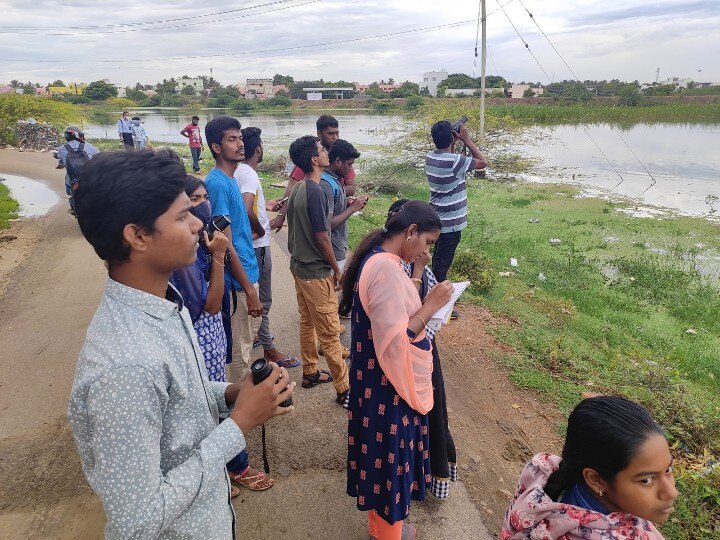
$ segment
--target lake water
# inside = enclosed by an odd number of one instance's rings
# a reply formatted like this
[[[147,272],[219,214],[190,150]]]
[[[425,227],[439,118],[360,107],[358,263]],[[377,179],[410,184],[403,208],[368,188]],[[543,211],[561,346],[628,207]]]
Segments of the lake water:
[[[531,176],[530,180],[571,182],[584,186],[587,193],[634,198],[645,204],[661,206],[692,215],[708,215],[714,207],[720,215],[720,200],[713,202],[712,197],[720,197],[720,124],[678,124],[654,123],[612,128],[609,124],[583,125],[535,126],[539,137],[530,137],[531,143],[519,142],[512,150],[541,159],[540,174]],[[341,137],[360,146],[384,146],[403,133],[408,123],[403,117],[374,114],[366,111],[328,111],[340,121]],[[256,126],[262,128],[265,145],[271,151],[286,150],[290,143],[299,136],[315,133],[315,121],[321,110],[273,113],[263,112],[237,116],[243,126]],[[180,130],[190,122],[191,115],[165,109],[145,109],[136,112],[142,118],[151,141],[186,142],[185,138],[179,135]],[[118,115],[110,115],[96,123],[84,126],[89,139],[100,137],[116,138],[115,123]],[[652,181],[624,143],[623,138],[654,177],[656,184],[651,187]],[[215,115],[221,115],[224,111],[201,111],[201,127]],[[622,182],[612,167],[624,178]],[[593,144],[593,139],[600,147],[602,152]],[[604,153],[612,165],[603,157]]]
[[[322,112],[314,111],[282,112],[274,113],[270,112],[237,114],[231,114],[238,119],[243,127],[252,126],[261,128],[263,139],[268,146],[286,149],[292,141],[301,136],[316,133],[315,121]],[[401,132],[400,127],[406,123],[401,116],[374,114],[368,111],[328,111],[340,121],[341,137],[359,145],[385,145]],[[145,109],[131,112],[131,116],[140,116],[145,123],[145,128],[151,141],[172,142],[184,143],[188,140],[180,135],[180,131],[191,122],[192,113],[188,114],[173,109]],[[105,122],[85,124],[84,129],[88,138],[117,138],[116,123],[120,113],[113,117],[102,118]],[[196,113],[200,118],[200,126],[204,129],[205,124],[215,116],[228,114],[224,111],[205,111]]]
[[[542,159],[543,174],[532,178],[542,181],[555,181],[572,182],[585,186],[590,194],[618,195],[640,200],[644,203],[668,208],[692,215],[708,215],[713,208],[718,210],[712,214],[720,214],[720,200],[712,201],[712,197],[720,197],[720,124],[660,124],[637,124],[631,127],[613,129],[608,125],[565,125],[537,128],[542,135],[538,142],[519,146],[521,153]],[[655,184],[648,174],[646,168],[654,178]]]

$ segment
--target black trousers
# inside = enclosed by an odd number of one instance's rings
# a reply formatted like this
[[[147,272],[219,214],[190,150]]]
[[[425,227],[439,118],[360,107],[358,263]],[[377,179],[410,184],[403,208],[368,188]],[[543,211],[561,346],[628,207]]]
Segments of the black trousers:
[[[130,151],[134,150],[134,144],[133,137],[131,133],[122,133],[123,143],[124,147],[126,151]]]
[[[449,270],[452,264],[456,250],[461,238],[461,231],[446,233],[440,234],[435,244],[432,260],[432,270],[439,283],[445,281]]]
[[[455,444],[449,429],[444,381],[437,347],[433,338],[432,344],[433,352],[433,367],[432,378],[434,401],[434,405],[428,414],[429,430],[431,474],[437,477],[446,478],[450,477],[449,463],[456,463],[456,451]]]

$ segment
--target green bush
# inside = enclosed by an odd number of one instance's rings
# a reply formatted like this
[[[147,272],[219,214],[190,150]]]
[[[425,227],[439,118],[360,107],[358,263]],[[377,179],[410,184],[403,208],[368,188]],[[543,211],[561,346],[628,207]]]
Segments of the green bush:
[[[480,252],[467,249],[457,251],[450,271],[455,281],[470,281],[473,291],[482,294],[489,292],[493,287],[495,274],[492,263]]]
[[[386,111],[392,109],[393,105],[392,101],[388,99],[382,99],[376,102],[375,102],[373,106],[375,110],[380,111]]]
[[[122,109],[133,107],[137,106],[137,103],[131,99],[122,97],[111,97],[106,100],[106,104],[113,108]]]
[[[67,102],[78,105],[87,104],[91,103],[91,101],[88,97],[81,94],[80,95],[70,94],[66,94],[62,99]]]
[[[0,143],[15,145],[16,141],[15,128],[17,121],[31,117],[40,122],[50,123],[60,131],[69,124],[78,123],[81,117],[80,109],[75,105],[47,98],[14,94],[1,94],[0,99]]]
[[[163,94],[160,101],[160,106],[167,107],[178,107],[182,105],[182,100],[180,95],[174,94]]]
[[[361,188],[365,191],[372,193],[379,193],[393,195],[400,197],[405,193],[415,188],[415,180],[416,170],[412,165],[405,163],[399,163],[383,160],[379,160],[372,163],[368,168],[358,179]]]
[[[254,101],[243,98],[237,98],[230,103],[230,108],[235,111],[242,112],[253,111],[256,107]]]
[[[415,110],[424,104],[424,100],[421,96],[417,95],[412,95],[407,98],[405,106],[408,110]]]
[[[280,108],[289,107],[293,104],[291,98],[286,95],[277,95],[264,101],[263,104],[270,107],[275,108]]]

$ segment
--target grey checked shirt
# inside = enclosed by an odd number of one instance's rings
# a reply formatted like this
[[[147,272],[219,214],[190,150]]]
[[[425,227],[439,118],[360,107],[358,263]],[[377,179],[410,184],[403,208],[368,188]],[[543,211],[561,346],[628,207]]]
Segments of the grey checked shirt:
[[[245,447],[245,438],[235,422],[229,419],[218,426],[218,416],[229,412],[223,396],[227,383],[210,382],[191,321],[176,290],[168,288],[169,301],[108,279],[101,303],[89,327],[78,361],[68,411],[68,417],[88,482],[101,499],[108,519],[104,535],[109,539],[228,539],[233,537],[234,516],[230,501],[226,463]]]

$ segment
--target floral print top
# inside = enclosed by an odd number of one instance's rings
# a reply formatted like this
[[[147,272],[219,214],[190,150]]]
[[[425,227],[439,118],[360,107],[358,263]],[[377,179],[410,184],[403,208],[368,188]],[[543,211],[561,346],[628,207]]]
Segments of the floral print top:
[[[606,515],[579,507],[554,501],[545,493],[544,488],[551,474],[558,469],[561,458],[547,453],[542,453],[534,456],[527,464],[521,474],[516,493],[509,508],[506,512],[500,538],[504,540],[663,540],[662,536],[651,522],[625,513],[611,513]]]

